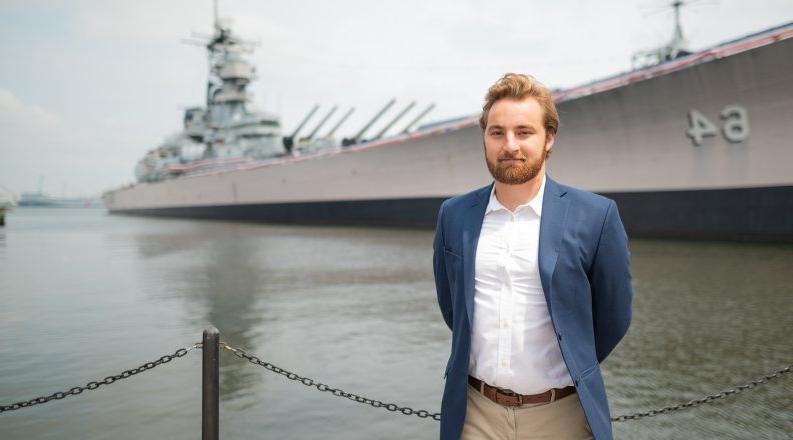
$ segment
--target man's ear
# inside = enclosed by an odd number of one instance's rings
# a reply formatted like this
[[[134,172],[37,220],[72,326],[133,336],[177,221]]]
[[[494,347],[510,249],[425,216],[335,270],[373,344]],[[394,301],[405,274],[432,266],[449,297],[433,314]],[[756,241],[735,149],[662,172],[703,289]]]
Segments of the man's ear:
[[[555,140],[555,134],[550,133],[546,133],[546,141],[545,150],[546,154],[551,150]]]

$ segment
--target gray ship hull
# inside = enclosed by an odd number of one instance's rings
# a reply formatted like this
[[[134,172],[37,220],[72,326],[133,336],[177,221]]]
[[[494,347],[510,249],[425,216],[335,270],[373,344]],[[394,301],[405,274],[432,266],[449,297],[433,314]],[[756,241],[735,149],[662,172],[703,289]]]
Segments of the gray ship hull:
[[[793,215],[793,186],[780,187],[685,191],[602,193],[617,202],[624,223],[631,236],[786,242],[793,242]],[[323,225],[327,224],[402,227],[434,227],[437,210],[445,197],[435,198],[392,199],[268,204],[237,204],[126,210],[113,212],[134,215],[261,222]]]
[[[793,242],[793,102],[793,39],[785,37],[773,42],[660,73],[636,73],[640,77],[614,79],[579,88],[561,98],[558,104],[562,125],[549,165],[549,174],[562,183],[606,195],[617,201],[627,230],[631,235],[779,241]],[[106,193],[105,202],[111,213],[312,224],[352,224],[432,227],[440,201],[491,182],[483,161],[481,133],[473,118],[462,123],[310,157],[292,158],[241,169],[134,186]],[[706,118],[708,126],[692,123],[692,112]],[[701,131],[698,146],[690,130]]]

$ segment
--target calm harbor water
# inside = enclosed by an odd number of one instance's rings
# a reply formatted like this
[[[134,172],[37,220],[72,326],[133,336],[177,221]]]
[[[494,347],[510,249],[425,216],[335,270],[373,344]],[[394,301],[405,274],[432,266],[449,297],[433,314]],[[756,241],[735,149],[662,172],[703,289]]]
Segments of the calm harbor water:
[[[14,210],[0,234],[0,405],[65,390],[138,366],[198,341],[207,324],[218,326],[222,339],[280,366],[340,388],[380,400],[436,411],[439,406],[450,336],[436,307],[430,262],[432,231],[422,230],[283,226],[109,216],[99,210],[26,209]],[[633,324],[629,334],[603,366],[614,416],[682,402],[740,384],[793,362],[793,246],[679,241],[631,240],[635,295]],[[82,395],[0,415],[0,439],[128,439],[151,438],[193,439],[200,437],[200,350],[166,365]],[[222,352],[221,438],[336,439],[436,439],[438,422],[395,414],[310,389]],[[615,424],[617,439],[788,439],[793,431],[793,377],[786,377],[741,395],[680,413]]]

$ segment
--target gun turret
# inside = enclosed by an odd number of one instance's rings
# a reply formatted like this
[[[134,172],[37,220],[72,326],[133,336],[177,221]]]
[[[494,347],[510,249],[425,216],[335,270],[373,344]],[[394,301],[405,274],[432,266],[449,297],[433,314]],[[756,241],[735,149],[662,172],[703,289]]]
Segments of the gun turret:
[[[435,105],[436,104],[432,103],[423,111],[416,117],[402,130],[400,134],[407,134],[412,127],[419,121],[427,115],[430,111],[434,109]]]
[[[346,146],[355,144],[361,141],[362,137],[367,130],[389,109],[394,105],[396,101],[395,99],[391,99],[361,130],[352,138],[343,140],[342,145]]]
[[[340,127],[349,117],[354,111],[356,107],[351,107],[347,112],[336,124],[324,137],[327,138],[331,138],[333,135]]]
[[[388,130],[416,105],[416,101],[412,101],[409,105],[402,110],[398,115],[379,132],[372,140],[376,140],[382,138]]]
[[[302,138],[305,140],[311,140],[318,133],[321,128],[337,110],[338,106],[334,105],[332,108],[306,138]]]
[[[319,104],[316,104],[309,112],[302,121],[293,132],[291,136],[285,137],[283,139],[283,144],[287,152],[292,152],[295,137],[308,121],[316,112],[319,108]]]

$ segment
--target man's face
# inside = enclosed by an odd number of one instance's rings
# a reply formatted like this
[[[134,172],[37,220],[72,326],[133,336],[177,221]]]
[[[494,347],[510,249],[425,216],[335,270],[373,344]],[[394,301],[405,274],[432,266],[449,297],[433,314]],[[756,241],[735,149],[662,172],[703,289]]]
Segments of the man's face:
[[[543,171],[546,153],[552,147],[554,139],[553,135],[547,135],[543,125],[543,109],[535,98],[528,97],[522,100],[507,98],[496,101],[490,109],[484,134],[485,157],[489,171],[495,180],[502,183],[513,185],[521,184],[529,181]]]

